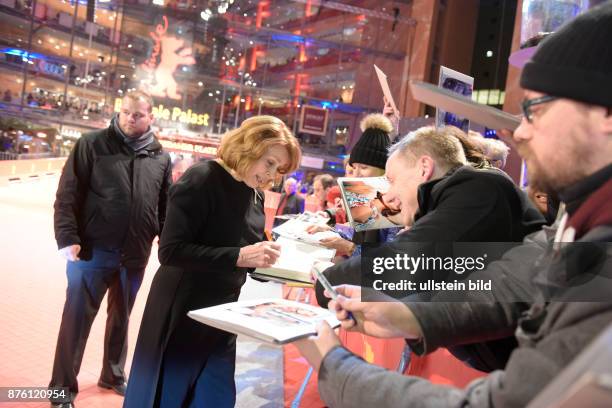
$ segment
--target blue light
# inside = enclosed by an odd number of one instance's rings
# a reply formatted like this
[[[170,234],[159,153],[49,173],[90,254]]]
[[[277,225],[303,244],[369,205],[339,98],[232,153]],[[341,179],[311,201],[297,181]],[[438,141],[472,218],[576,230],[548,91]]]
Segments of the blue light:
[[[22,57],[23,60],[26,61],[30,58],[43,59],[43,60],[47,58],[43,56],[43,55],[35,53],[30,53],[24,50],[19,49],[15,48],[7,48],[0,50],[0,51],[6,54],[11,55]]]
[[[338,110],[338,111],[346,113],[360,113],[367,112],[367,109],[358,106],[347,104],[328,101],[324,101],[310,100],[308,104],[314,106],[322,107],[322,108]]]
[[[485,138],[497,138],[497,134],[495,129],[493,129],[485,128],[485,132],[484,134]]]
[[[305,41],[304,37],[297,35],[277,34],[273,34],[272,36],[272,40],[285,41],[289,42],[304,43]]]

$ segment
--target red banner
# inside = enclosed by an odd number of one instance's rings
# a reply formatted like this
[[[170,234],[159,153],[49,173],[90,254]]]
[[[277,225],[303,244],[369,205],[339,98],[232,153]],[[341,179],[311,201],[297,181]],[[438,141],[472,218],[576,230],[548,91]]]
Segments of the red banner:
[[[327,109],[304,105],[302,108],[299,132],[312,134],[316,135],[325,136],[327,128],[328,118],[328,113]]]

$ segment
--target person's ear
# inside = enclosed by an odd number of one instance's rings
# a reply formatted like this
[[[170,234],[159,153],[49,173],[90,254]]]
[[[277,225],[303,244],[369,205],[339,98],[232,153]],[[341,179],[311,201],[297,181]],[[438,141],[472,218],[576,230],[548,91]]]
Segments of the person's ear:
[[[612,134],[612,107],[608,107],[607,110],[606,115],[603,120],[603,132],[606,134]]]
[[[419,158],[420,170],[420,176],[422,181],[424,182],[428,181],[432,178],[435,171],[435,161],[429,156],[422,156]]]

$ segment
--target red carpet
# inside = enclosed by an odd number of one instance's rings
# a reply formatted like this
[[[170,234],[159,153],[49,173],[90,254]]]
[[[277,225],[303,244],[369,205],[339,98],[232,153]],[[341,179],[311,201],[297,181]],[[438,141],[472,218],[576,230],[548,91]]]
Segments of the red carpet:
[[[59,257],[53,235],[52,208],[57,181],[57,176],[37,181],[0,187],[0,249],[1,264],[0,269],[0,328],[0,386],[30,387],[47,385],[50,377],[56,341],[66,289],[65,262]],[[77,407],[98,408],[121,408],[123,399],[109,391],[101,390],[96,386],[103,352],[103,337],[106,305],[104,301],[90,333],[79,378],[80,392],[76,401]],[[285,383],[285,406],[289,407],[297,394],[309,367],[293,346],[286,346],[284,351]],[[132,316],[127,367],[129,368],[143,308],[153,275],[158,265],[155,247]],[[460,373],[456,371],[459,367],[453,366],[454,378],[440,378],[431,371],[432,366],[421,365],[417,371],[436,382],[462,384],[482,374],[463,367]],[[320,407],[324,406],[318,395],[316,375],[313,375],[302,397],[300,407]],[[27,403],[0,403],[0,407],[14,408],[19,407],[29,408],[48,407],[47,402],[31,402]],[[394,358],[390,368],[396,364]]]
[[[37,181],[0,187],[0,223],[2,230],[0,237],[0,280],[2,284],[0,291],[0,364],[0,386],[30,387],[47,385],[50,378],[56,341],[66,290],[65,263],[59,256],[53,235],[52,208],[58,177],[50,177]],[[101,365],[106,305],[104,301],[92,328],[79,377],[80,391],[76,401],[77,407],[98,408],[118,408],[122,406],[122,398],[109,391],[100,390],[96,385]],[[140,320],[152,277],[158,265],[155,251],[147,270],[144,282],[136,302],[132,317],[127,368],[129,367]],[[0,403],[2,407],[13,408],[22,407],[26,408],[49,407],[47,402]]]

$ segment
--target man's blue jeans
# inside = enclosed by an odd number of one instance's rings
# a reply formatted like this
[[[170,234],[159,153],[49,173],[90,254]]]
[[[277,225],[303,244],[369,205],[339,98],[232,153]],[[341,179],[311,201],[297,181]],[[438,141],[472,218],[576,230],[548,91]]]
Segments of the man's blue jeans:
[[[88,336],[93,322],[104,296],[108,290],[108,300],[107,317],[104,344],[104,355],[100,380],[110,384],[120,384],[126,381],[124,370],[127,351],[127,337],[129,316],[144,275],[145,267],[127,268],[121,264],[121,255],[119,251],[107,251],[94,249],[91,260],[85,261],[67,262],[68,285],[56,350],[52,376],[50,387],[68,387],[73,395],[78,392],[77,376],[79,372]]]

